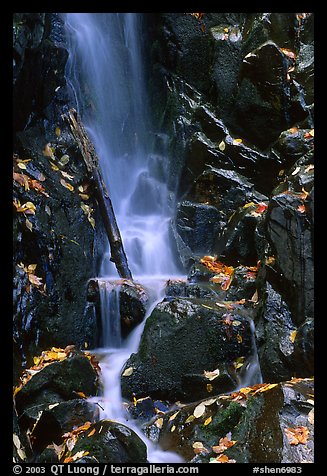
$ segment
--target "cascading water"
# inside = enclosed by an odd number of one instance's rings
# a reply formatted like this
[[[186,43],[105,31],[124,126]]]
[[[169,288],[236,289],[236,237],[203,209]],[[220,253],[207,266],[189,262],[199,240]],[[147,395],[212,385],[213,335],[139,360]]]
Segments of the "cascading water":
[[[102,404],[104,408],[102,416],[125,424],[134,430],[147,444],[149,462],[181,462],[180,457],[173,453],[161,451],[145,438],[137,425],[127,414],[121,397],[120,380],[121,369],[131,354],[137,351],[145,321],[154,307],[163,297],[164,286],[168,278],[181,277],[175,262],[170,243],[170,228],[172,201],[171,194],[167,187],[167,159],[151,150],[152,138],[150,131],[142,52],[142,15],[134,13],[70,13],[64,15],[70,54],[67,67],[67,77],[75,96],[76,106],[93,141],[100,161],[103,177],[111,198],[131,271],[135,279],[153,295],[145,320],[124,340],[120,334],[119,291],[117,284],[117,271],[110,259],[109,248],[103,259],[99,284],[102,317],[101,364],[104,392]],[[255,347],[254,328],[253,333],[253,359],[249,361],[239,381],[240,387],[260,382],[260,370]]]
[[[103,177],[111,198],[122,237],[130,268],[134,277],[150,291],[153,297],[146,318],[158,301],[162,299],[165,282],[164,276],[169,277],[179,275],[169,243],[170,213],[170,194],[167,188],[165,157],[151,153],[152,138],[149,131],[142,51],[142,15],[133,13],[70,13],[64,15],[70,54],[67,66],[67,77],[75,96],[76,106],[93,141],[99,158]],[[123,341],[120,335],[119,288],[111,282],[117,279],[117,270],[110,261],[109,248],[102,262],[100,293],[102,320],[102,355],[101,366],[104,386],[103,417],[127,424],[147,443],[149,462],[181,462],[181,458],[173,453],[161,451],[148,441],[126,412],[123,405],[120,388],[120,378],[121,368],[132,352],[137,351],[145,320]]]

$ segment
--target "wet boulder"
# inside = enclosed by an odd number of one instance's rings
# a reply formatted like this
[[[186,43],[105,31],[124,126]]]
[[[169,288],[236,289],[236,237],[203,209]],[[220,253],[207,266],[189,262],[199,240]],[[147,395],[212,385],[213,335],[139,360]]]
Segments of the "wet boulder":
[[[147,463],[147,449],[145,444],[133,430],[122,424],[109,420],[101,420],[91,425],[86,425],[86,429],[77,434],[78,437],[72,450],[65,453],[64,458],[66,462],[82,462],[83,457],[93,458],[94,462],[109,463]],[[81,455],[78,457],[74,459],[74,455]],[[88,460],[87,462],[93,462]]]
[[[290,102],[290,85],[286,79],[287,71],[290,66],[290,62],[288,58],[278,46],[273,42],[269,40],[254,50],[250,52],[244,57],[241,72],[241,79],[236,102],[236,116],[237,124],[245,124],[243,136],[260,147],[264,148],[277,139],[281,131],[289,127],[292,123],[289,116]]]
[[[99,387],[99,377],[97,363],[90,355],[75,350],[66,352],[55,350],[45,352],[45,358],[37,369],[27,369],[23,376],[22,385],[15,390],[15,403],[17,412],[20,419],[20,424],[22,428],[26,429],[33,426],[40,419],[40,412],[46,411],[44,416],[48,415],[49,419],[54,422],[54,427],[63,426],[67,425],[64,414],[62,413],[64,408],[71,408],[72,414],[79,406],[80,402],[68,402],[81,396],[85,397],[97,395]],[[79,418],[83,419],[82,413],[86,410],[83,403],[80,411],[68,418],[73,424],[74,418]],[[59,407],[62,402],[67,403],[63,407]],[[88,409],[87,414],[92,410]]]
[[[290,307],[295,325],[299,325],[303,323],[305,319],[313,316],[313,291],[314,287],[313,264],[313,223],[310,214],[310,196],[299,192],[292,192],[288,193],[281,193],[273,196],[270,202],[267,218],[267,223],[268,239],[274,251],[276,258],[276,263],[283,276],[284,290],[283,296]]]
[[[260,384],[244,388],[229,395],[220,395],[183,406],[153,420],[145,429],[146,434],[154,441],[158,441],[163,449],[177,452],[189,462],[196,463],[220,462],[243,463],[292,463],[313,462],[314,438],[314,422],[313,418],[314,392],[312,379],[296,379],[277,384]]]
[[[260,366],[264,382],[277,382],[290,379],[294,375],[293,360],[294,349],[295,345],[294,342],[297,331],[297,328],[293,322],[291,313],[287,305],[278,292],[276,292],[270,283],[266,282],[257,311],[255,332]],[[296,376],[308,376],[302,374],[301,366],[298,366]]]
[[[212,389],[208,384],[214,385],[217,392],[231,390],[237,386],[236,360],[241,357],[250,358],[253,352],[252,328],[249,316],[251,311],[238,306],[228,311],[224,305],[220,306],[210,300],[186,298],[175,298],[158,304],[146,322],[138,352],[130,357],[126,363],[122,372],[121,383],[123,396],[127,398],[147,396],[172,401],[179,399],[189,401],[207,395]],[[212,382],[206,376],[206,372],[214,372],[214,377]]]

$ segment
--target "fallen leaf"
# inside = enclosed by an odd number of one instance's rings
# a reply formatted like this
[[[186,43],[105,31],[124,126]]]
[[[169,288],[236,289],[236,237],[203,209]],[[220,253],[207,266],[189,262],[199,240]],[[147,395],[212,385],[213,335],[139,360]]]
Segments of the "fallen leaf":
[[[209,425],[212,421],[212,417],[211,416],[207,418],[204,422],[204,426],[205,426]]]
[[[26,170],[26,168],[27,168],[25,163],[21,162],[20,162],[16,164],[18,165],[17,166],[21,169]]]
[[[185,420],[185,424],[190,423],[195,420],[195,416],[194,415],[191,415]]]
[[[240,138],[235,138],[237,139],[233,139],[233,145],[239,145],[244,141]]]
[[[314,166],[315,165],[311,164],[309,165],[305,168],[305,172],[307,173],[314,170]]]
[[[173,425],[170,430],[170,432],[174,432],[176,428],[176,427],[177,426]]]
[[[37,276],[32,274],[28,274],[28,278],[31,284],[32,284],[37,287],[42,285],[42,278],[38,277]]]
[[[60,183],[66,188],[72,192],[74,190],[74,186],[73,186],[65,181],[64,179],[60,179]]]
[[[216,369],[212,371],[204,371],[203,373],[205,377],[206,378],[211,381],[218,377],[220,373],[220,370],[218,369]]]
[[[96,430],[94,427],[87,436],[88,437],[90,437],[94,435],[96,431]]]
[[[58,402],[54,404],[50,404],[48,407],[49,410],[50,408],[50,410],[54,408],[60,404]]]
[[[59,161],[60,165],[64,165],[63,166],[67,164],[69,162],[70,158],[67,154],[66,154],[62,156]]]
[[[131,375],[132,375],[134,368],[132,367],[130,367],[126,369],[125,370],[122,374],[122,376],[127,377]]]
[[[55,129],[55,133],[58,138],[60,137],[61,131],[59,127],[56,127]]]
[[[305,205],[300,205],[297,207],[297,211],[302,214],[306,212],[306,208]]]
[[[284,430],[288,439],[288,440],[291,445],[306,444],[308,438],[309,432],[307,428],[308,427],[300,426],[299,427],[291,428],[285,428]]]
[[[299,166],[297,166],[294,171],[293,171],[291,175],[293,176],[297,174],[301,169]]]
[[[309,424],[310,422],[313,426],[314,425],[314,407],[313,410],[312,408],[308,414],[308,418]]]
[[[17,434],[14,433],[13,436],[13,442],[16,448],[19,449],[21,447],[21,443],[19,438]]]
[[[209,406],[216,402],[217,400],[216,398],[212,398],[207,400],[206,400],[201,403],[204,404],[202,405]]]
[[[226,146],[225,142],[223,141],[221,141],[218,146],[219,150],[223,152],[225,150]]]
[[[26,218],[25,223],[26,227],[31,231],[32,231],[33,227],[32,223]]]
[[[51,157],[49,158],[55,159],[54,155],[53,150],[50,143],[47,143],[43,151],[43,155],[46,157]]]
[[[63,174],[61,175],[71,181],[75,178],[74,177],[66,172],[61,170],[60,169],[60,173]]]
[[[170,421],[174,420],[177,415],[179,412],[178,410],[177,412],[176,412],[172,415],[169,417],[169,421]]]
[[[195,454],[206,453],[210,452],[204,446],[202,442],[199,442],[197,441],[193,443],[192,446]]]
[[[58,166],[54,163],[50,161],[50,163],[52,170],[56,171],[60,170]]]
[[[195,418],[199,418],[205,413],[206,409],[205,405],[202,403],[199,404],[199,405],[195,407],[193,414]]]
[[[239,333],[238,335],[237,333],[236,338],[239,344],[241,344],[243,342],[243,338]]]
[[[297,330],[294,330],[290,332],[290,336],[289,336],[292,343],[294,343],[297,333]]]
[[[49,206],[47,205],[45,205],[45,211],[50,217],[51,213],[51,210]]]
[[[213,387],[212,384],[208,384],[207,383],[206,388],[209,394],[210,393],[213,391]]]
[[[262,214],[268,207],[268,205],[264,203],[258,203],[256,207],[256,213]]]
[[[163,420],[164,422],[163,418],[158,418],[154,423],[157,428],[161,429],[163,425]]]
[[[17,453],[22,460],[25,460],[26,459],[26,455],[24,450],[22,448],[18,448],[20,449],[17,449]]]
[[[291,59],[296,59],[296,55],[292,50],[285,48],[280,48],[280,49],[284,54],[285,55]]]

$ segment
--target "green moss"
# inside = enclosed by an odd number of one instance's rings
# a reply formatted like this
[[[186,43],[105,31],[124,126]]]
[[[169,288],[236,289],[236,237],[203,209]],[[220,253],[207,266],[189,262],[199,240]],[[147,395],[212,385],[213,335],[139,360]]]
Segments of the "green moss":
[[[216,444],[219,439],[225,436],[229,432],[233,433],[234,429],[239,422],[245,410],[245,408],[238,403],[232,401],[226,408],[219,410],[213,418],[211,423],[208,426],[200,425],[197,431],[197,438],[204,441],[210,445]]]

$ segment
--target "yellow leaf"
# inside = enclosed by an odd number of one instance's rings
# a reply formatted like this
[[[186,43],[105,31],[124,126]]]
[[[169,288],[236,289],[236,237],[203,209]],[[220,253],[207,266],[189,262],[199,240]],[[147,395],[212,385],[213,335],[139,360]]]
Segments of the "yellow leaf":
[[[61,133],[61,131],[59,127],[56,127],[55,129],[55,133],[58,138],[59,138],[59,137]]]
[[[237,139],[233,139],[233,145],[239,145],[244,141],[240,138],[235,138]]]
[[[173,432],[175,431],[176,427],[177,426],[173,425],[170,431]]]
[[[206,426],[210,424],[212,420],[212,417],[211,416],[207,418],[204,422],[204,426]]]
[[[228,28],[224,28],[224,32],[227,33],[229,32]]]
[[[84,200],[88,200],[90,198],[89,195],[81,193],[79,193],[80,198]]]
[[[96,430],[94,427],[87,436],[90,437],[95,434]]]
[[[195,407],[193,414],[195,418],[199,418],[205,413],[206,409],[205,405],[202,403],[199,404],[199,405]]]
[[[291,331],[290,335],[290,339],[293,344],[294,342],[297,334],[297,330],[292,330],[294,331]]]
[[[159,418],[153,423],[155,424],[157,428],[161,429],[163,425],[163,418]]]
[[[95,228],[95,221],[93,217],[88,216],[88,220],[90,223],[93,229]]]
[[[127,377],[131,375],[132,375],[134,368],[132,367],[130,367],[126,369],[125,370],[122,374],[122,376]]]
[[[63,186],[72,192],[74,189],[74,188],[71,184],[67,183],[64,179],[61,179],[60,182],[62,185]]]
[[[41,357],[40,356],[36,357],[37,356],[33,357],[33,361],[35,366],[39,365],[40,361],[41,361]]]
[[[225,150],[226,146],[225,142],[223,141],[221,141],[218,146],[219,150],[223,152]]]
[[[211,384],[207,384],[206,386],[208,393],[211,393],[213,390],[213,386]]]
[[[59,170],[59,167],[57,165],[50,161],[51,166],[52,170],[57,171]]]
[[[26,218],[25,223],[26,227],[31,231],[32,231],[33,227],[32,223]]]
[[[68,155],[66,154],[64,155],[60,158],[60,159],[59,163],[64,166],[65,165],[69,162],[70,159]]]
[[[17,165],[20,169],[24,169],[25,170],[26,169],[26,165],[22,162],[18,162],[20,163],[17,163]]]
[[[87,398],[87,397],[84,392],[76,392],[76,394],[80,396],[82,398]]]
[[[188,423],[189,423],[195,420],[195,416],[193,415],[191,415],[186,419],[185,424]]]
[[[52,147],[51,149],[51,145],[49,142],[45,147],[43,151],[43,155],[46,157],[49,157],[53,159],[55,158],[53,152]]]
[[[176,412],[172,415],[170,416],[169,421],[170,421],[174,420],[177,415],[179,412],[178,410],[177,412]]]

